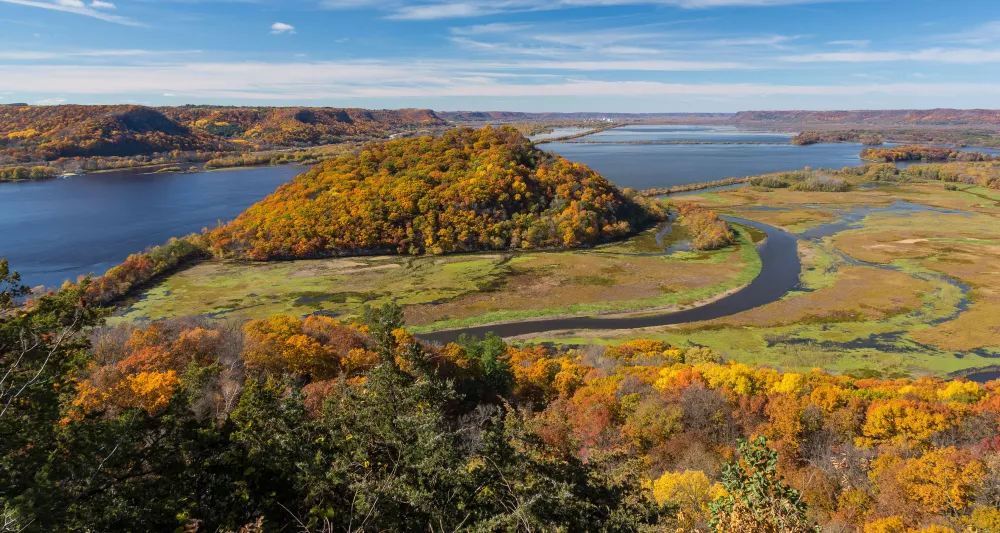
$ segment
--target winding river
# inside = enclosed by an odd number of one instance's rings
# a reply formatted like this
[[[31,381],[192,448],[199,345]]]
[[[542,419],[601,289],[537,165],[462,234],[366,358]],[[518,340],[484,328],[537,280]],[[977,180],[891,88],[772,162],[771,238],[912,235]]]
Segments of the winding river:
[[[621,318],[573,317],[534,320],[481,326],[435,332],[418,335],[422,340],[445,343],[453,341],[463,334],[482,337],[491,332],[502,337],[507,337],[575,329],[602,330],[630,329],[681,324],[717,319],[752,309],[778,300],[798,285],[801,268],[797,247],[797,237],[772,226],[749,220],[730,217],[724,217],[727,221],[752,227],[765,232],[767,236],[757,247],[762,263],[761,273],[749,284],[737,292],[702,306],[670,313]]]

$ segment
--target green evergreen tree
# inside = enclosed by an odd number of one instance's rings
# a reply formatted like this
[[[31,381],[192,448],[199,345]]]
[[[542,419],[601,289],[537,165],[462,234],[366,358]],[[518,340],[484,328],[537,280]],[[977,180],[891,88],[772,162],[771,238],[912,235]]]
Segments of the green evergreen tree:
[[[818,532],[819,528],[809,522],[806,517],[807,505],[801,501],[799,492],[783,482],[777,472],[778,453],[768,447],[766,439],[762,436],[750,441],[740,441],[738,447],[739,458],[723,467],[722,484],[727,494],[711,504],[712,526],[717,533],[803,533]]]

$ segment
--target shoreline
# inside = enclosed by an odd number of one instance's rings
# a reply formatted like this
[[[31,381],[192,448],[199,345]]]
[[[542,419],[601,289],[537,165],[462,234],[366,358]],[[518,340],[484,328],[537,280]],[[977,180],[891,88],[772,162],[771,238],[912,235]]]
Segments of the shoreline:
[[[41,182],[79,176],[118,173],[134,173],[138,175],[171,174],[189,174],[211,172],[247,170],[259,168],[300,165],[299,166],[308,167],[312,165],[304,165],[296,161],[286,161],[286,162],[255,165],[247,165],[227,167],[211,168],[205,167],[203,163],[189,163],[175,164],[171,163],[95,170],[83,170],[75,172],[67,172],[36,179],[8,180],[0,180],[0,184],[9,183],[20,183]],[[155,169],[164,169],[179,165],[191,165],[178,170],[164,171],[158,171]]]

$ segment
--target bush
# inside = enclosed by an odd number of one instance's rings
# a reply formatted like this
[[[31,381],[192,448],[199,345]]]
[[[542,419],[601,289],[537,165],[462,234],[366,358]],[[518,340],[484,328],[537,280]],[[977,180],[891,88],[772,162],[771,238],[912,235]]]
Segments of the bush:
[[[754,177],[749,180],[749,184],[756,187],[775,188],[786,188],[790,186],[790,183],[782,179],[772,175],[767,175],[761,176]]]
[[[790,188],[795,191],[824,192],[846,192],[852,190],[852,185],[844,179],[821,175],[812,177],[800,182],[792,184]]]

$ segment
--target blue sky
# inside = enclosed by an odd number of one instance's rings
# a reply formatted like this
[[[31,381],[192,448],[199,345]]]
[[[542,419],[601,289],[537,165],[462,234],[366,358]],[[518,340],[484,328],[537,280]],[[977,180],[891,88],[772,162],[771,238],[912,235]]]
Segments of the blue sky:
[[[880,0],[85,0],[0,0],[0,102],[81,103],[326,105],[346,107],[462,109],[536,111],[693,112],[775,109],[1000,108],[1000,1]]]

